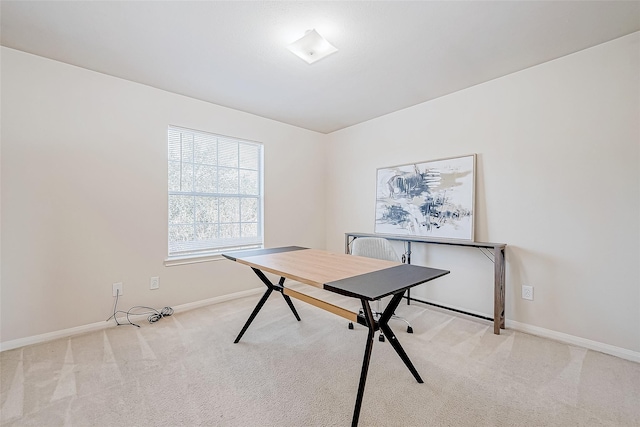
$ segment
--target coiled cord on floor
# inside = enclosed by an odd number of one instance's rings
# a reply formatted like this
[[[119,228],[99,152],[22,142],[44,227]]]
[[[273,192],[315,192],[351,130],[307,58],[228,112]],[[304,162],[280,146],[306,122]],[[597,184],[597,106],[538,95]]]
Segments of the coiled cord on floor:
[[[148,318],[149,323],[154,323],[165,317],[171,316],[174,312],[172,308],[167,306],[159,310],[152,307],[142,306],[135,306],[126,311],[117,310],[117,306],[119,297],[119,292],[117,292],[116,299],[114,304],[113,313],[106,321],[108,321],[113,318],[117,326],[124,325],[132,325],[137,327],[141,327],[137,324],[133,323],[130,319],[130,315],[148,315],[147,320]],[[118,313],[125,314],[128,323],[120,323],[117,318]],[[141,309],[146,310],[142,312],[133,312]]]
[[[154,311],[154,312],[148,316],[148,319],[149,323],[154,323],[163,318],[164,317],[171,316],[174,312],[172,308],[170,307],[164,307],[159,311],[152,308],[150,309]],[[149,307],[141,307],[144,308],[151,308]]]

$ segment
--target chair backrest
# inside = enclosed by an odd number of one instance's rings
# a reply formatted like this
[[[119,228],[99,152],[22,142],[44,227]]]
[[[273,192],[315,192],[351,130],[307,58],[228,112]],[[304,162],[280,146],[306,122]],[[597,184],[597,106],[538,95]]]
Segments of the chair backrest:
[[[400,262],[400,258],[388,240],[383,238],[371,237],[362,237],[354,239],[351,243],[351,254],[354,255],[391,261]]]

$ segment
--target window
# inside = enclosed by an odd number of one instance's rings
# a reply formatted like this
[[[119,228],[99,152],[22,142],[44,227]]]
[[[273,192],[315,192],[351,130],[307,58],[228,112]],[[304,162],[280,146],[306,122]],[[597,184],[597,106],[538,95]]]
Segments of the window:
[[[170,257],[209,255],[223,250],[258,247],[263,243],[262,144],[203,132],[169,126],[168,133],[168,252]]]

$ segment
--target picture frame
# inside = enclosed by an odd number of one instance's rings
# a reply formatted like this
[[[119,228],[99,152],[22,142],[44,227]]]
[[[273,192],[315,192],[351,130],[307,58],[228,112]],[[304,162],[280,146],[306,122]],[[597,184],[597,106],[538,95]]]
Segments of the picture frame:
[[[382,234],[406,235],[446,240],[450,239],[474,241],[475,203],[475,178],[476,154],[438,159],[389,167],[378,168],[376,172],[376,208],[374,232]]]

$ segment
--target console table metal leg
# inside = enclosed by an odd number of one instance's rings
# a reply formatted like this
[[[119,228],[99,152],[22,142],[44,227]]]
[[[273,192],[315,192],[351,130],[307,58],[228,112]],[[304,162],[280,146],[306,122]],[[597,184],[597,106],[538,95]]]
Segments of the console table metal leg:
[[[409,241],[405,243],[407,243],[406,258],[406,262],[407,264],[411,264],[411,252],[412,254],[411,247],[411,242]],[[410,305],[411,299],[411,288],[407,289],[407,305]]]
[[[494,250],[494,334],[500,335],[500,329],[505,329],[505,252],[504,247],[501,248],[497,247]]]

